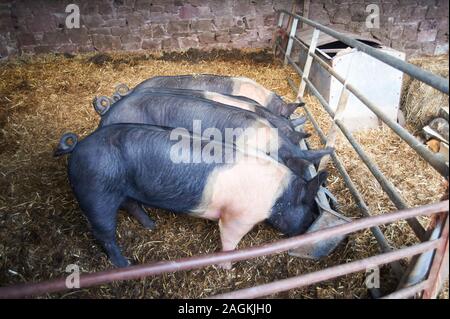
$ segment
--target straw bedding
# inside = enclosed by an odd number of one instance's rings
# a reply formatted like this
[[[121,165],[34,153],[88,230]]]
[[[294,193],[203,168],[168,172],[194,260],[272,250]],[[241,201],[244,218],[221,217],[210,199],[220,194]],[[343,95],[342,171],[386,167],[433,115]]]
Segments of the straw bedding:
[[[111,95],[116,84],[123,82],[131,87],[152,76],[194,73],[210,73],[250,77],[289,100],[294,98],[285,77],[293,77],[293,71],[274,62],[269,54],[262,52],[214,51],[210,54],[185,53],[160,55],[140,54],[81,55],[77,56],[49,55],[13,60],[0,64],[0,286],[29,281],[38,281],[63,276],[67,264],[78,264],[83,272],[94,272],[112,267],[94,240],[71,192],[66,175],[66,158],[52,158],[52,151],[63,133],[70,130],[84,137],[96,128],[99,118],[90,104],[94,95]],[[187,298],[202,297],[294,276],[373,255],[379,252],[371,231],[363,231],[352,235],[334,254],[319,262],[298,259],[285,253],[236,263],[230,272],[212,266],[198,270],[186,271],[154,277],[43,297],[136,298]],[[147,263],[215,252],[220,249],[219,231],[216,223],[152,209],[148,212],[157,222],[157,229],[149,232],[126,214],[119,215],[117,236],[125,256],[132,258],[137,263]],[[386,128],[356,135],[358,139],[388,177],[392,180],[409,204],[413,206],[438,201],[442,192],[442,178]],[[340,136],[337,151],[368,204],[373,214],[381,214],[395,209],[344,139]],[[301,289],[297,289],[272,296],[278,298],[368,298],[363,272]],[[330,165],[329,187],[340,201],[342,211],[348,216],[360,218],[354,202],[334,168]],[[283,236],[265,225],[259,225],[244,238],[239,247],[247,247],[275,241]],[[406,223],[397,223],[383,228],[385,235],[396,248],[416,242]],[[307,97],[308,104],[326,132],[329,120],[315,99]],[[392,291],[395,287],[388,267],[381,267],[381,291]],[[311,140],[312,146],[319,147],[318,139],[315,135]]]

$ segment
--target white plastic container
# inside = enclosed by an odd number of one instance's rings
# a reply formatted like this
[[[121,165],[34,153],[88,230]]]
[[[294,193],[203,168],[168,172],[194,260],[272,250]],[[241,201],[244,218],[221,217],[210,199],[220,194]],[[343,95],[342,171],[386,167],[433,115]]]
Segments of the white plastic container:
[[[316,53],[334,69],[338,74],[342,76],[368,99],[389,116],[392,120],[396,121],[400,102],[403,73],[384,63],[364,53],[349,47],[345,44],[330,37],[322,34],[319,38]],[[379,127],[378,117],[372,112],[358,99],[350,93],[345,112],[343,114],[343,120],[346,126],[352,131],[364,130]],[[313,61],[310,72],[309,78],[329,104],[332,109],[336,110],[342,88],[342,84],[332,76],[317,62]],[[355,38],[380,49],[384,52],[405,61],[405,53],[380,45],[378,41],[354,35]],[[297,37],[309,46],[312,30],[298,32]],[[307,51],[300,47],[299,62],[300,67],[304,66],[307,55]]]

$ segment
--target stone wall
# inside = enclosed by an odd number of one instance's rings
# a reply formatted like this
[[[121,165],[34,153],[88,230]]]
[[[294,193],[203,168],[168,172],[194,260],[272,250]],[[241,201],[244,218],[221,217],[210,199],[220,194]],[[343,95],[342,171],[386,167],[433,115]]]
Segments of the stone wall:
[[[286,0],[86,0],[0,0],[0,56],[27,53],[103,51],[116,50],[171,50],[193,48],[220,48],[269,47],[276,19],[275,10],[281,8],[291,9],[292,1]],[[436,54],[448,50],[448,0],[334,0],[311,0],[310,11],[310,18],[333,27],[376,37],[386,45],[405,51],[409,54]],[[368,3],[379,4],[381,13],[379,29],[367,29],[364,22],[367,15],[365,9]],[[77,29],[68,29],[65,23],[68,13],[64,11],[69,3],[78,4],[80,11],[81,26]],[[298,0],[298,8],[302,7],[303,0]]]
[[[0,55],[5,56],[13,54],[52,52],[74,52],[120,50],[171,50],[193,48],[220,48],[269,47],[274,26],[275,10],[282,8],[291,9],[291,1],[287,0],[191,0],[187,1],[175,0],[26,0],[8,1],[0,0]],[[65,11],[66,6],[71,3],[78,4],[80,11],[81,24],[79,29],[67,29],[65,22],[68,15]]]
[[[310,18],[320,23],[339,29],[374,37],[386,45],[405,52],[409,56],[425,54],[440,54],[448,51],[449,7],[449,0],[337,0],[333,1],[325,0],[312,0],[310,7]],[[368,15],[365,10],[368,4],[377,4],[380,11],[380,24],[378,29],[367,29],[365,22]]]

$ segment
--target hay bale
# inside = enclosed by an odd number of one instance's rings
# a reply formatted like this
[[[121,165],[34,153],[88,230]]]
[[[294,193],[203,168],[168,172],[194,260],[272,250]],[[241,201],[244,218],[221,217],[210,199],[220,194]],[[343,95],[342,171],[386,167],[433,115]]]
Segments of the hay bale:
[[[430,122],[434,118],[438,116],[441,107],[448,107],[449,104],[447,95],[418,80],[405,76],[405,82],[404,80],[401,108],[405,114],[407,123],[414,129],[419,130]],[[429,71],[435,74],[448,79],[449,75],[449,70],[448,55],[441,55],[439,56],[427,56],[411,59],[409,62],[421,68]]]

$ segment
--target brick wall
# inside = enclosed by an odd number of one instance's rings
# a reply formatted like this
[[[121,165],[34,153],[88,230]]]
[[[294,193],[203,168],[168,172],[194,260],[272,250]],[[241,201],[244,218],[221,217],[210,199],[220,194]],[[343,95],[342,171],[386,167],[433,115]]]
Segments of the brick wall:
[[[224,48],[269,47],[275,20],[275,10],[281,8],[291,9],[291,0],[92,0],[0,0],[0,55],[4,57],[12,54],[54,52],[75,52],[119,50],[168,50],[194,48]],[[389,46],[405,51],[409,54],[433,54],[448,50],[448,0],[368,0],[311,0],[310,18],[329,25],[354,32],[373,35]],[[365,8],[368,3],[380,4],[381,16],[380,30],[367,30],[364,22],[367,15]],[[81,27],[77,29],[67,29],[65,25],[66,16],[65,9],[70,2],[79,5],[81,18]],[[300,9],[303,0],[298,0]]]

